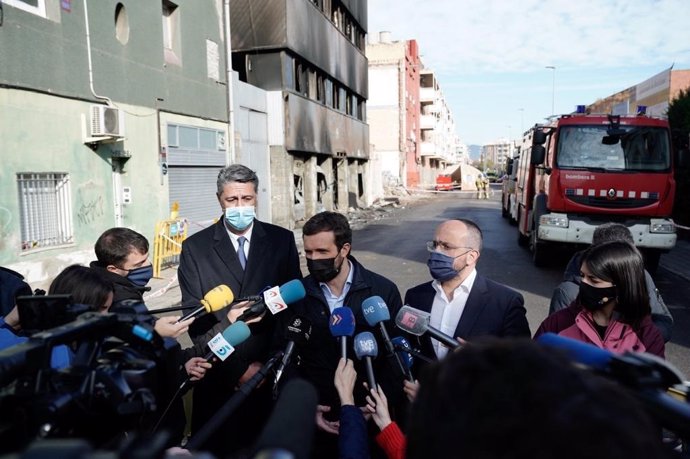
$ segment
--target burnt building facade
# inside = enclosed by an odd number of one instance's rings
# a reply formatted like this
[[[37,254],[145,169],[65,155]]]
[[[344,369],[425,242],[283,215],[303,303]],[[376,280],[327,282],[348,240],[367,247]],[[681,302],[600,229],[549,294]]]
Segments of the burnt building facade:
[[[232,0],[231,5],[232,66],[241,81],[264,90],[268,93],[268,120],[267,139],[269,147],[271,194],[271,221],[291,229],[321,210],[343,210],[369,205],[373,199],[372,192],[366,188],[372,171],[369,162],[369,128],[366,122],[367,76],[367,60],[364,53],[367,21],[367,0]]]

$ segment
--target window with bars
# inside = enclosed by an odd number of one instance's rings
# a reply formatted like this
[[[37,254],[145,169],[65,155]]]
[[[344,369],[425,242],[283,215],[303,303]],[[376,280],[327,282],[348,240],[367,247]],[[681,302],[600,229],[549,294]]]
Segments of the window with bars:
[[[58,246],[74,242],[72,219],[70,186],[69,175],[65,173],[17,173],[19,200],[21,236],[21,247],[22,251]]]
[[[45,0],[3,0],[1,3],[35,14],[42,17],[46,17],[46,11]]]

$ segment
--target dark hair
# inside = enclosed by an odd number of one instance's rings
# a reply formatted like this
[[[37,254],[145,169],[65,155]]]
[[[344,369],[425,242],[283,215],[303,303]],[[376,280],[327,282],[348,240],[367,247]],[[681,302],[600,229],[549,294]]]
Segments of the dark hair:
[[[313,216],[305,223],[302,229],[303,235],[308,236],[314,235],[318,233],[332,231],[334,234],[336,247],[339,251],[345,243],[352,244],[352,231],[346,217],[340,213],[328,211],[324,211]]]
[[[577,368],[559,354],[527,339],[484,337],[472,342],[459,351],[449,353],[445,359],[428,366],[422,374],[419,391],[409,413],[406,458],[421,459],[452,456],[477,459],[512,458],[549,459],[553,458],[616,457],[635,458],[666,457],[659,431],[638,402],[624,388],[583,369]]]
[[[97,239],[95,246],[95,251],[98,262],[104,267],[111,265],[121,267],[126,260],[129,254],[135,251],[144,254],[148,253],[149,248],[149,244],[146,238],[142,235],[128,228],[116,227],[107,230]]]
[[[72,297],[72,302],[76,304],[84,304],[93,306],[97,310],[101,310],[108,299],[109,295],[114,292],[113,284],[106,280],[97,273],[94,269],[79,265],[71,265],[64,269],[51,283],[49,289],[49,294],[70,294]]]
[[[597,245],[605,242],[616,241],[622,241],[627,242],[632,245],[634,245],[634,241],[631,231],[624,225],[619,223],[609,222],[597,226],[593,233],[592,241],[592,245]]]
[[[611,241],[592,246],[583,253],[582,263],[586,265],[593,276],[612,283],[616,286],[617,301],[615,310],[621,315],[620,320],[637,328],[643,318],[651,313],[648,290],[647,290],[643,258],[635,246],[623,241]]]
[[[223,191],[225,185],[232,182],[247,183],[254,183],[254,192],[258,192],[259,179],[255,172],[249,168],[241,164],[232,164],[220,170],[217,179],[217,194],[220,195]]]
[[[469,247],[473,248],[481,253],[483,245],[483,235],[481,230],[475,222],[471,220],[462,218],[455,219],[461,222],[466,225],[468,230],[467,232],[465,244]]]

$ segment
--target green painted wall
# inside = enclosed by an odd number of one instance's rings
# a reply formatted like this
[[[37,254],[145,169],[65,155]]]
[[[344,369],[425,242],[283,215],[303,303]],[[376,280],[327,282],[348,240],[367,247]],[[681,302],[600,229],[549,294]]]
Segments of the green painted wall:
[[[112,197],[111,166],[106,158],[97,154],[81,143],[81,113],[87,114],[85,103],[14,90],[0,90],[0,154],[4,164],[0,171],[0,265],[20,260],[21,249],[17,173],[28,172],[65,172],[70,174],[75,245],[72,249],[92,247],[101,229],[113,224]],[[46,257],[45,251],[37,250],[22,256],[22,262]]]
[[[225,94],[225,73],[222,34],[222,9],[216,0],[177,0],[181,49],[180,58],[181,66],[165,64],[163,48],[162,9],[160,0],[97,0],[89,0],[88,11],[95,92],[119,103],[159,108],[173,112],[227,121]],[[90,92],[83,1],[73,0],[70,13],[55,7],[57,18],[43,18],[3,4],[4,21],[0,29],[0,84],[38,90],[60,95],[97,101]],[[207,76],[206,39],[217,43],[220,57],[219,79],[222,84]],[[125,6],[130,30],[128,43],[123,44],[116,38],[115,23],[115,12],[118,2]],[[60,0],[45,0],[56,4]]]
[[[180,65],[166,64],[164,59],[161,0],[88,0],[94,90],[98,95],[108,97],[125,115],[125,138],[117,142],[97,144],[94,150],[84,143],[90,132],[90,105],[105,103],[93,95],[90,89],[84,4],[82,0],[71,0],[71,11],[61,10],[59,0],[46,0],[49,16],[45,18],[3,4],[4,19],[0,29],[0,157],[3,165],[0,169],[0,265],[14,267],[28,278],[32,286],[53,277],[68,264],[88,262],[97,237],[106,229],[116,225],[113,168],[113,158],[123,154],[130,155],[119,178],[121,187],[131,187],[132,204],[124,205],[121,224],[141,232],[152,242],[156,222],[169,216],[168,181],[161,173],[159,161],[159,119],[177,113],[192,125],[212,124],[222,129],[227,119],[222,12],[222,2],[218,0],[176,0],[180,37]],[[21,252],[17,172],[67,172],[70,177],[74,245]],[[115,13],[118,2],[126,8],[130,31],[127,43],[123,44],[116,38]],[[218,82],[207,75],[207,39],[218,44]]]

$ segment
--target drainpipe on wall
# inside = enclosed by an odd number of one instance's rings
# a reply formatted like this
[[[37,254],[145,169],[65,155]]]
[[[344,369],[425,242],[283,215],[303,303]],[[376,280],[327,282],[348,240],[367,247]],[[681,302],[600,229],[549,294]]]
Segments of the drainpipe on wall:
[[[85,23],[86,39],[86,43],[88,62],[88,68],[90,89],[93,96],[96,98],[103,100],[107,102],[108,106],[113,106],[112,101],[107,97],[99,95],[95,92],[93,78],[93,66],[91,52],[90,34],[90,30],[88,16],[87,0],[83,1]]]
[[[228,141],[229,145],[230,163],[236,163],[234,120],[233,83],[231,40],[230,7],[230,0],[224,0],[225,41],[226,67],[227,94],[228,116],[228,133],[229,137]]]

